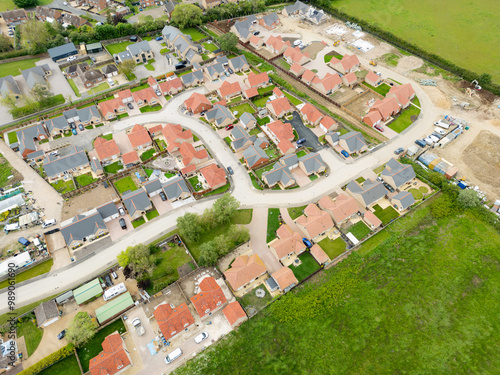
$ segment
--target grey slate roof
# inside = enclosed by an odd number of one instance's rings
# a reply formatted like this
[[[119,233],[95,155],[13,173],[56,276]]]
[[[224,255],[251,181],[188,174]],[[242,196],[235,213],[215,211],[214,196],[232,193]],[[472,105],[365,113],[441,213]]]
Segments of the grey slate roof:
[[[140,188],[136,190],[122,196],[123,202],[127,209],[128,213],[132,216],[137,211],[145,211],[151,204],[148,196],[145,190]]]
[[[321,156],[317,153],[310,153],[310,154],[303,156],[298,161],[302,162],[308,174],[313,173],[317,173],[321,168],[325,167],[325,165],[323,161]]]
[[[95,212],[88,215],[78,215],[72,218],[70,223],[61,228],[61,233],[67,245],[68,245],[74,240],[82,241],[85,238],[96,233],[100,229],[108,230],[99,212],[95,211]]]
[[[0,79],[0,94],[4,97],[5,97],[11,94],[19,96],[21,92],[17,83],[12,75],[11,75],[1,78]]]
[[[402,164],[393,158],[391,158],[386,165],[385,169],[381,173],[382,176],[391,176],[396,184],[396,188],[398,188],[407,182],[411,180],[416,177],[415,173],[411,165],[407,164]]]
[[[361,133],[356,131],[352,131],[340,136],[340,140],[345,140],[349,150],[346,150],[350,153],[358,152],[362,147],[366,146],[366,143]]]
[[[164,38],[170,42],[171,42],[179,35],[184,35],[180,30],[175,27],[167,25],[162,30],[162,34]]]
[[[217,104],[211,110],[206,113],[206,117],[208,121],[215,121],[216,125],[218,126],[222,124],[225,120],[229,119],[234,120],[235,118],[229,109],[223,105]]]
[[[239,55],[241,56],[237,56],[231,59],[230,60],[231,65],[235,68],[233,69],[238,69],[238,70],[242,68],[246,65],[248,66],[248,63],[245,56],[243,55]]]
[[[79,120],[79,116],[77,111],[76,108],[72,108],[63,112],[63,115],[64,117],[68,122],[77,121]]]
[[[239,120],[240,120],[241,124],[242,123],[246,126],[252,121],[256,122],[256,121],[255,117],[251,114],[247,112],[244,113],[243,113]]]
[[[191,48],[189,47],[194,46],[192,40],[182,33],[175,38],[173,43],[176,49],[180,51],[181,53],[185,53],[186,49]]]
[[[36,307],[34,311],[38,327],[40,327],[44,323],[59,316],[59,311],[56,303],[53,299],[42,303]]]
[[[36,147],[35,143],[34,138],[38,138],[41,134],[42,135],[48,136],[42,124],[38,124],[33,126],[16,131],[16,134],[18,138],[19,148],[21,154],[23,154],[25,150],[29,150],[36,151]]]
[[[192,71],[196,71],[201,69],[202,68],[200,64],[196,62],[195,61],[192,65]]]
[[[191,49],[186,53],[185,57],[188,62],[191,63],[192,60],[197,56],[199,56],[199,53],[192,49]]]
[[[101,216],[103,220],[114,215],[118,215],[118,210],[114,202],[110,201],[110,202],[104,204],[100,206],[96,207],[96,209],[99,213]]]
[[[174,200],[179,198],[184,193],[190,193],[189,189],[188,188],[184,179],[180,177],[170,179],[166,184],[165,183],[162,187],[163,190],[165,194],[169,200]]]
[[[132,56],[130,52],[126,51],[122,52],[117,53],[119,54],[114,54],[113,56],[116,60],[116,56],[118,56],[120,61],[124,61],[132,59]]]
[[[222,64],[223,63],[214,63],[216,64],[209,65],[205,67],[205,69],[208,75],[211,77],[216,73],[220,74],[218,75],[223,75],[225,72],[225,70]]]
[[[262,177],[265,178],[269,186],[273,186],[277,183],[282,182],[283,185],[287,185],[290,182],[294,180],[289,170],[288,166],[285,165],[278,162],[274,165],[272,170],[269,171],[262,174]]]
[[[252,142],[252,143],[256,140],[256,136],[250,136],[241,126],[237,125],[236,125],[231,132],[231,136],[232,136],[234,140],[232,143],[235,150],[239,149],[244,146],[248,142]]]
[[[302,13],[306,12],[309,7],[309,6],[305,4],[300,1],[296,1],[295,3],[284,8],[288,14],[291,14],[297,12]]]
[[[203,72],[202,70],[196,70],[198,71],[194,71],[181,76],[181,80],[184,85],[188,85],[191,84],[196,81],[204,81]]]
[[[218,63],[227,64],[229,61],[227,57],[228,56],[223,55],[218,57],[217,57],[215,61]]]
[[[406,191],[402,191],[393,197],[392,199],[399,200],[403,209],[405,209],[409,207],[413,204],[415,203],[415,199],[411,193]]]
[[[275,13],[270,13],[262,18],[267,26],[270,26],[277,21],[279,21],[278,15]]]
[[[254,143],[255,146],[259,148],[261,148],[261,146],[264,142],[267,146],[269,143],[265,138],[261,137],[257,137],[256,141]]]
[[[367,206],[385,196],[388,192],[384,186],[382,182],[376,181],[372,181],[371,179],[367,179],[361,187],[354,179],[346,186],[352,193],[356,193],[362,196],[364,201]]]
[[[253,167],[261,158],[268,160],[269,160],[269,158],[265,151],[260,148],[253,145],[252,145],[243,151],[243,156],[247,163],[249,167]]]
[[[45,78],[45,72],[50,70],[48,63],[40,66],[36,66],[22,71],[22,74],[29,88],[31,89],[37,84],[47,85]]]
[[[247,16],[245,20],[250,22],[251,23],[255,21],[257,21],[257,19],[255,15],[253,14],[248,16]]]
[[[281,158],[280,157],[279,163],[289,168],[294,165],[298,164],[299,160],[299,159],[296,154],[290,154],[292,155],[285,156]]]
[[[40,150],[33,152],[29,154],[28,153],[27,160],[33,160],[40,157],[45,155],[45,154],[43,150]]]
[[[143,184],[143,186],[145,189],[148,195],[162,189],[162,185],[159,179],[157,178],[153,179],[151,179],[147,182]]]
[[[331,143],[334,143],[339,141],[339,136],[338,132],[331,131],[325,134],[325,138],[330,138]]]
[[[105,74],[109,74],[114,72],[118,72],[118,68],[113,64],[109,64],[107,65],[101,69],[104,75]]]
[[[48,132],[51,133],[55,129],[63,130],[65,129],[69,129],[69,125],[67,120],[66,119],[63,115],[56,117],[45,121],[44,124]]]
[[[165,10],[167,13],[171,13],[174,9],[177,4],[175,1],[170,0],[165,2]]]
[[[152,50],[148,42],[148,41],[143,40],[145,41],[138,42],[127,46],[127,50],[133,55],[138,55],[144,52],[144,53],[148,53]]]
[[[92,104],[92,106],[84,108],[77,110],[77,113],[80,119],[80,121],[85,122],[90,121],[93,117],[97,117],[100,118],[100,114],[96,106]]]
[[[57,58],[62,55],[71,54],[77,54],[77,50],[73,43],[72,42],[63,45],[48,49],[48,52],[51,58]]]
[[[44,160],[43,163],[44,170],[47,176],[50,177],[57,175],[78,167],[85,165],[89,163],[87,156],[85,152],[81,147],[77,146],[69,146],[59,150],[60,154],[66,153],[66,155],[64,156],[57,157],[53,155],[47,155]]]
[[[98,79],[103,77],[103,73],[100,70],[96,69],[92,69],[87,71],[86,70],[83,74],[83,77],[85,80],[94,81]],[[82,80],[83,82],[83,79]]]
[[[94,157],[95,158],[91,159],[90,164],[92,171],[96,172],[103,171],[103,168],[99,160],[98,159]]]
[[[247,20],[242,20],[244,21],[236,21],[234,25],[235,28],[239,35],[244,38],[247,38],[250,34],[251,33],[250,28],[252,25],[251,21]]]

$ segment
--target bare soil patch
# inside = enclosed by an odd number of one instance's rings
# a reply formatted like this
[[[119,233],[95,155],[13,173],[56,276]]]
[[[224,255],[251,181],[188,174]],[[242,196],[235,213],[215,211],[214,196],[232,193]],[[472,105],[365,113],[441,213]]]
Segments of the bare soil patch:
[[[113,200],[118,199],[118,197],[113,188],[110,185],[107,189],[100,185],[98,187],[77,196],[71,198],[64,202],[62,217],[62,221],[66,220],[78,214],[80,214],[98,206]]]
[[[312,42],[311,44],[302,50],[302,53],[304,53],[308,52],[311,59],[312,60],[316,59],[317,54],[327,46],[325,45],[320,42]]]
[[[369,104],[372,99],[376,100],[380,99],[378,96],[369,91],[366,91],[365,93],[346,105],[345,107],[357,115],[361,117],[365,115],[367,112],[369,108]]]

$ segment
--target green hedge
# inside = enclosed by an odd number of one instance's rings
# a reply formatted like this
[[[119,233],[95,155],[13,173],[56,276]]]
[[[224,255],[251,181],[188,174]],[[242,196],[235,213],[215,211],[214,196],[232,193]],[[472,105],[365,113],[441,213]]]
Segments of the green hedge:
[[[28,55],[29,54],[27,50],[25,49],[21,49],[19,50],[14,50],[2,53],[0,53],[0,60],[2,60],[16,57]]]
[[[18,375],[35,375],[39,373],[46,368],[67,357],[74,353],[74,344],[69,344],[64,347],[44,358],[38,362],[31,366],[18,373]]]
[[[334,7],[330,0],[311,0],[316,7],[320,8],[329,13],[342,20],[356,23],[361,26],[364,30],[388,42],[393,45],[432,63],[443,69],[447,70],[461,77],[469,82],[473,80],[478,79],[483,88],[497,95],[500,95],[500,85],[491,82],[491,76],[487,74],[482,76],[479,74],[460,67],[437,55],[426,51],[420,47],[398,37],[390,32],[383,29],[366,21],[347,14]],[[488,75],[490,79],[484,78]]]

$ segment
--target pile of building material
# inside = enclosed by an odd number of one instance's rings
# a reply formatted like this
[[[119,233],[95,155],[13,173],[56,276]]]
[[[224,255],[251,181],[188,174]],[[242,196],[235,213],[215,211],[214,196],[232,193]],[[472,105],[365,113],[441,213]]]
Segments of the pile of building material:
[[[341,24],[334,24],[333,26],[326,30],[326,33],[330,35],[333,34],[339,35],[343,35],[348,32],[347,31]]]
[[[434,171],[442,174],[448,179],[453,178],[458,172],[458,168],[453,166],[451,163],[442,158],[441,158],[430,152],[426,152],[419,156],[418,160],[430,169]]]
[[[374,48],[374,45],[369,42],[362,39],[359,39],[354,42],[351,45],[355,47],[359,50],[363,52],[367,52]]]
[[[346,21],[345,25],[350,28],[354,29],[355,30],[362,31],[361,25],[360,27],[357,23],[351,23],[350,21]]]
[[[420,84],[424,86],[437,86],[437,81],[430,79],[420,79]]]

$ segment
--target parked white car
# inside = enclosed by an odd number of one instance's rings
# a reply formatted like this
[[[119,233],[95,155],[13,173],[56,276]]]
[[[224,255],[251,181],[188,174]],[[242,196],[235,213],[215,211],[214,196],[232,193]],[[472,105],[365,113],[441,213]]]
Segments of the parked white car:
[[[301,41],[300,39],[293,42],[294,46],[298,46],[302,44],[303,43],[302,40]]]
[[[203,332],[195,337],[195,339],[194,339],[197,344],[199,344],[207,338],[209,337],[209,336],[208,332]]]
[[[434,128],[434,132],[435,132],[441,135],[445,135],[446,133],[442,128],[436,127]]]

